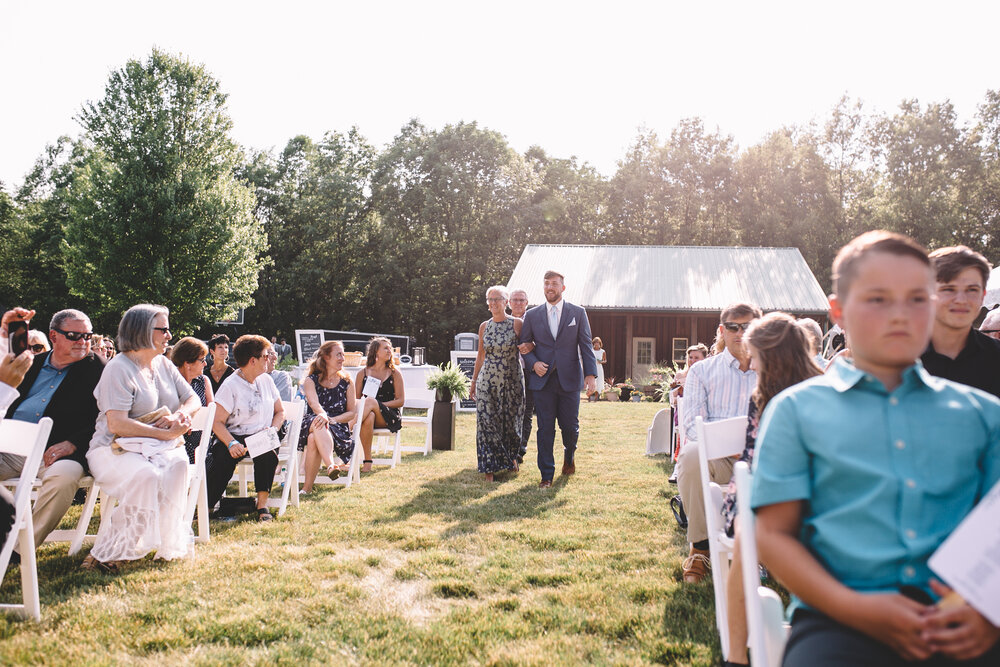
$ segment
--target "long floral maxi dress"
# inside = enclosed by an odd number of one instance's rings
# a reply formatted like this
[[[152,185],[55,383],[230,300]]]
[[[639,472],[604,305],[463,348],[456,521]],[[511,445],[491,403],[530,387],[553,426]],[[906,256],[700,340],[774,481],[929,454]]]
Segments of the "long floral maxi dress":
[[[499,323],[492,319],[487,322],[483,337],[485,358],[477,379],[476,394],[477,420],[477,452],[479,472],[492,473],[511,469],[520,448],[521,431],[524,409],[524,377],[518,361],[517,339],[512,318]]]

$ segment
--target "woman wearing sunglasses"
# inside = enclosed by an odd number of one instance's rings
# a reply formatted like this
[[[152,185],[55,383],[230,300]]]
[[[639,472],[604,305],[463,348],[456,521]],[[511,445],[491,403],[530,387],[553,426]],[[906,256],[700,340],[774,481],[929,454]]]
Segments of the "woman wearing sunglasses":
[[[31,329],[28,334],[28,338],[29,348],[34,355],[42,354],[49,351],[51,348],[48,339],[42,331]]]
[[[188,463],[183,437],[201,403],[191,386],[163,353],[171,339],[167,308],[141,303],[132,307],[124,315],[118,327],[118,342],[122,353],[108,362],[95,392],[100,411],[87,459],[95,479],[108,494],[119,500],[109,520],[103,521],[91,553],[82,567],[116,573],[121,561],[137,560],[155,550],[155,557],[168,560],[186,555],[190,544],[191,526],[183,521],[188,482]]]

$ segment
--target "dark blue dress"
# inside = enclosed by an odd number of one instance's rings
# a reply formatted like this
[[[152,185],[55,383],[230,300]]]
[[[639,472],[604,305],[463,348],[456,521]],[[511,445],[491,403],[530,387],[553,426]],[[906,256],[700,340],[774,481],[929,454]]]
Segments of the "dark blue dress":
[[[479,472],[492,473],[511,469],[520,449],[525,396],[524,377],[520,365],[513,319],[509,318],[502,322],[488,321],[483,335],[484,351],[484,361],[477,378],[476,393],[477,419],[477,452]]]
[[[328,427],[333,438],[335,454],[345,463],[349,461],[354,449],[350,429],[347,423],[334,423],[331,419],[344,413],[347,408],[347,392],[350,387],[349,381],[345,378],[341,378],[339,383],[331,388],[324,387],[320,382],[317,374],[308,376],[313,382],[316,391],[318,400],[330,419]],[[304,450],[307,444],[311,424],[317,415],[307,403],[307,410],[302,422],[299,438],[298,450]]]

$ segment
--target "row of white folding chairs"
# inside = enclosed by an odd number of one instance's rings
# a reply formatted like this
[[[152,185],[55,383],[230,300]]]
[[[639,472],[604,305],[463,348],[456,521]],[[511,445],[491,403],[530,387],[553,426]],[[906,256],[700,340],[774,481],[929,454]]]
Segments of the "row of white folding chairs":
[[[733,549],[733,540],[725,532],[722,519],[723,489],[710,479],[708,462],[712,460],[740,455],[745,447],[747,424],[746,415],[708,423],[699,415],[695,420],[699,463],[709,544],[717,626],[724,659],[730,658],[728,614],[726,586]],[[753,663],[767,667],[780,665],[787,628],[780,599],[774,591],[760,585],[753,513],[750,507],[749,470],[745,462],[738,462],[735,467],[738,509],[737,518],[740,534],[743,583],[747,610],[748,642]]]

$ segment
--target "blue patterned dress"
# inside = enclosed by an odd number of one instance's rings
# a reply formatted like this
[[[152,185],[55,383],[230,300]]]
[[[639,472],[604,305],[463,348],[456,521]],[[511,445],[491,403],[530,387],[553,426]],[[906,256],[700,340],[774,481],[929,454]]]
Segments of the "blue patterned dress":
[[[350,429],[347,423],[335,423],[331,420],[347,411],[347,392],[350,387],[350,383],[346,378],[341,378],[338,384],[331,388],[324,387],[321,383],[318,375],[314,374],[307,377],[313,381],[319,403],[327,413],[329,418],[328,428],[333,438],[335,455],[345,462],[349,461],[354,449]],[[317,415],[307,403],[307,410],[302,422],[299,438],[298,450],[304,450],[307,444],[311,424]]]
[[[479,473],[492,473],[512,469],[514,460],[519,452],[524,408],[524,377],[518,360],[517,341],[513,319],[509,318],[502,322],[488,320],[483,336],[485,358],[477,379],[476,392],[477,420],[477,452]]]

